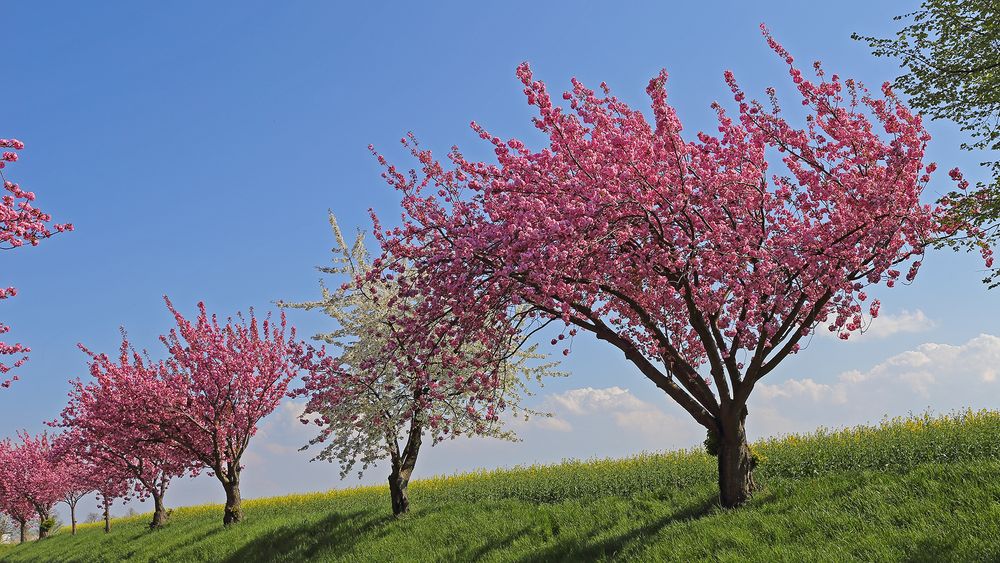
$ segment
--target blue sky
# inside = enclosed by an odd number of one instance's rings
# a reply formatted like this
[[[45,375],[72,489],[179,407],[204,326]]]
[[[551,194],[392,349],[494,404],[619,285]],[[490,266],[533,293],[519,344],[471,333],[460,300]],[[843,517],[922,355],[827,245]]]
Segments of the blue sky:
[[[524,59],[557,92],[574,76],[594,86],[605,80],[619,96],[645,108],[644,84],[662,67],[670,71],[669,94],[688,132],[714,127],[710,102],[731,100],[721,74],[731,68],[749,93],[761,94],[767,85],[788,86],[784,66],[767,48],[756,26],[764,21],[799,61],[823,60],[827,70],[876,84],[897,75],[896,63],[875,59],[850,33],[889,34],[893,17],[917,3],[779,2],[477,3],[190,2],[150,3],[35,2],[4,5],[4,120],[0,136],[21,138],[28,146],[8,175],[39,194],[39,206],[78,228],[32,249],[4,254],[1,285],[17,285],[21,294],[0,304],[0,319],[13,326],[12,337],[34,348],[19,383],[0,394],[0,423],[6,436],[21,428],[37,431],[63,407],[68,379],[87,375],[79,341],[96,350],[114,350],[121,324],[137,343],[151,346],[170,321],[160,296],[167,293],[182,310],[192,311],[198,299],[222,314],[317,295],[317,266],[328,260],[331,239],[324,215],[332,208],[346,229],[367,228],[370,206],[390,225],[398,215],[396,194],[379,179],[380,170],[366,148],[372,142],[405,165],[396,141],[409,130],[440,154],[456,143],[468,154],[489,158],[490,151],[467,127],[473,118],[497,134],[539,142],[513,70]],[[914,285],[882,293],[884,318],[855,343],[816,336],[804,352],[786,362],[751,403],[749,429],[756,435],[860,422],[925,408],[996,407],[1000,340],[978,335],[998,335],[998,297],[980,285],[982,264],[977,257],[938,251],[929,256]],[[484,441],[448,443],[424,454],[416,473],[424,475],[472,468],[612,455],[689,445],[701,440],[700,430],[610,348],[580,338],[564,366],[572,376],[549,384],[535,400],[557,417],[521,428],[524,441],[513,445]],[[310,436],[294,423],[295,404],[289,403],[267,421],[246,466],[244,494],[249,497],[343,486],[334,467],[313,463],[295,449]],[[972,179],[982,177],[977,157],[957,150],[962,138],[952,124],[934,122],[930,155],[945,170],[959,164]],[[221,488],[206,476],[175,484],[167,500],[174,505],[222,499]],[[290,319],[306,335],[329,327],[321,313],[291,311]],[[934,197],[951,188],[940,172],[927,195]],[[361,482],[383,482],[377,470]]]

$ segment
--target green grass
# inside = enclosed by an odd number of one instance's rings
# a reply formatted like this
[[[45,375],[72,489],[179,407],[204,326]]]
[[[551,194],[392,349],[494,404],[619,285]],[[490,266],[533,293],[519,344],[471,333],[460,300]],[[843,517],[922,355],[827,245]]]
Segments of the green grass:
[[[40,542],[0,549],[0,561],[300,561],[587,561],[591,560],[682,561],[1000,561],[1000,412],[969,412],[942,418],[922,417],[888,420],[878,426],[783,437],[754,444],[754,452],[763,460],[757,477],[762,487],[749,506],[727,512],[716,505],[714,458],[698,450],[615,459],[483,472],[417,481],[411,485],[412,514],[397,520],[391,517],[385,488],[378,487],[245,501],[246,521],[226,530],[221,525],[221,506],[176,508],[165,530],[147,531],[148,515],[114,520],[112,534],[105,535],[100,524],[82,526],[75,537],[64,531]]]

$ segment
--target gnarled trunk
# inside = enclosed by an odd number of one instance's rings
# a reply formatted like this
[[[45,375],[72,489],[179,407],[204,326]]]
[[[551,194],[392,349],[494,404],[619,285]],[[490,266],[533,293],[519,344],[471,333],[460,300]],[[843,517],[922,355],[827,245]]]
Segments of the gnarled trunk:
[[[48,536],[49,528],[51,524],[50,518],[50,513],[49,509],[42,507],[38,507],[37,511],[39,519],[38,528],[38,539],[40,540],[45,538]]]
[[[398,453],[398,445],[393,437],[390,442],[391,456],[391,473],[388,479],[393,513],[397,517],[407,513],[409,509],[409,502],[407,494],[408,483],[413,472],[422,441],[422,432],[421,413],[418,409],[412,416],[406,444],[402,452]],[[419,397],[419,391],[415,395],[415,399]]]
[[[153,518],[150,524],[150,529],[157,529],[163,527],[167,522],[169,515],[165,507],[163,500],[163,492],[155,489],[152,493],[154,504]]]
[[[228,462],[224,468],[218,467],[215,472],[224,489],[226,496],[226,501],[223,520],[224,526],[229,526],[240,522],[243,518],[243,513],[241,504],[240,479],[240,470],[239,459],[235,459],[234,461]]]
[[[232,524],[239,523],[243,518],[243,513],[241,505],[241,496],[238,477],[236,480],[229,480],[223,483],[226,495],[226,502],[224,516],[224,525],[228,526]]]
[[[409,511],[409,502],[407,494],[407,488],[409,479],[408,476],[403,477],[398,470],[394,470],[388,478],[392,508],[394,516],[399,516]]]
[[[744,421],[746,415],[744,410],[744,414],[734,421],[728,423],[724,421],[720,424],[720,433],[717,446],[719,479],[720,505],[726,508],[733,508],[745,504],[750,498],[756,488],[753,477],[753,470],[756,464],[747,444]]]

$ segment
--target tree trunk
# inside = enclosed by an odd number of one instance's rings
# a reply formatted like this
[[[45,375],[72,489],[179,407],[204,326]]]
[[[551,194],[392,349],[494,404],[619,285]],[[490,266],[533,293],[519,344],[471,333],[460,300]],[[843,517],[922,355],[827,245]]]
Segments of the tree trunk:
[[[753,477],[753,470],[756,463],[751,454],[747,443],[743,418],[745,414],[736,422],[729,424],[721,424],[722,432],[718,439],[718,460],[720,503],[724,508],[732,508],[741,506],[749,500],[755,488]]]
[[[104,505],[104,529],[105,533],[110,533],[111,529],[110,514],[110,503],[105,500]]]
[[[399,454],[394,437],[390,443],[393,453],[391,460],[391,473],[388,479],[393,513],[397,517],[409,512],[409,502],[407,494],[408,481],[412,475],[422,442],[422,429],[421,414],[418,409],[412,415],[406,444],[402,452]],[[419,399],[420,391],[415,391],[414,400]]]
[[[162,493],[158,491],[154,491],[152,496],[154,500],[154,512],[152,521],[150,525],[150,529],[157,529],[163,527],[166,523],[168,519],[168,514],[164,506]]]
[[[71,535],[76,535],[77,522],[75,514],[75,508],[76,504],[70,504],[71,516]]]
[[[398,516],[409,512],[409,502],[407,494],[408,477],[404,478],[399,471],[394,469],[388,479],[389,484],[393,515]]]
[[[227,526],[238,523],[243,519],[243,513],[241,505],[241,495],[239,487],[239,470],[228,470],[226,478],[219,480],[222,482],[226,495],[226,502],[224,514],[224,525]]]
[[[50,523],[50,517],[49,510],[38,507],[37,511],[39,519],[38,532],[38,540],[45,539],[48,535]]]
[[[27,520],[22,520],[24,521],[19,521],[20,527],[20,539],[19,543],[25,543],[27,534]]]

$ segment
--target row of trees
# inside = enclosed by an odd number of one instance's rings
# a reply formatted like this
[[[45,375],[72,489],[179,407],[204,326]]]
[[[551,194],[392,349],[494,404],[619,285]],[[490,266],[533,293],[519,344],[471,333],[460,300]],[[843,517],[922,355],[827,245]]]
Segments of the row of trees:
[[[38,521],[38,538],[44,538],[53,525],[52,508],[60,500],[69,506],[73,533],[76,529],[76,505],[82,497],[95,492],[104,508],[106,531],[110,531],[109,508],[115,500],[153,499],[152,529],[165,525],[169,515],[164,499],[172,479],[206,472],[218,479],[225,493],[224,525],[242,520],[240,483],[243,457],[261,419],[271,413],[288,393],[291,381],[301,373],[303,386],[290,395],[309,399],[302,420],[324,427],[312,444],[326,443],[315,459],[340,460],[344,476],[360,462],[362,471],[381,459],[388,459],[390,494],[394,514],[408,512],[407,487],[426,434],[430,443],[469,434],[514,438],[500,423],[501,411],[527,416],[533,412],[519,405],[528,383],[556,373],[523,337],[490,344],[442,339],[454,319],[448,315],[423,322],[423,341],[404,333],[421,302],[401,281],[376,277],[361,235],[349,249],[332,214],[330,220],[336,240],[333,266],[321,270],[341,277],[336,291],[323,290],[322,300],[282,306],[323,309],[336,320],[338,330],[315,337],[340,348],[337,356],[298,340],[283,313],[277,322],[248,313],[222,322],[199,302],[197,318],[189,321],[165,298],[176,325],[160,338],[163,353],[158,360],[132,346],[124,330],[118,353],[108,355],[79,346],[89,359],[90,378],[72,380],[68,403],[51,426],[61,429],[57,435],[19,433],[18,440],[0,443],[0,509],[20,525],[23,539],[28,522]],[[23,238],[34,243],[48,233],[44,213],[25,211],[36,222],[32,229],[22,228]],[[34,195],[12,189],[29,201]]]
[[[402,173],[377,152],[386,180],[402,193],[403,224],[385,229],[373,215],[381,256],[370,260],[361,235],[349,247],[331,213],[335,264],[319,270],[341,279],[317,301],[278,305],[323,310],[336,321],[336,330],[316,336],[337,352],[300,342],[285,321],[240,316],[221,322],[201,305],[191,322],[166,301],[177,326],[162,336],[163,354],[158,360],[134,348],[124,333],[118,354],[106,355],[81,347],[89,359],[91,378],[74,381],[69,403],[52,425],[62,430],[57,436],[23,434],[0,445],[0,508],[23,527],[34,517],[44,538],[55,502],[69,503],[75,530],[75,506],[81,495],[97,490],[107,511],[113,499],[151,497],[155,506],[151,527],[163,526],[168,516],[163,499],[172,479],[205,471],[218,479],[226,494],[225,525],[241,521],[241,460],[259,423],[288,394],[308,400],[301,421],[319,426],[317,458],[340,462],[343,474],[387,458],[393,513],[408,511],[406,490],[422,445],[466,434],[514,438],[502,425],[502,413],[533,415],[519,403],[529,384],[558,373],[528,341],[546,327],[562,328],[550,342],[569,354],[568,343],[582,330],[613,347],[707,430],[709,447],[718,457],[720,503],[727,508],[745,504],[753,493],[755,460],[746,443],[747,402],[755,386],[820,327],[847,339],[877,318],[881,302],[872,294],[915,279],[927,249],[957,239],[971,242],[991,269],[990,228],[983,228],[983,210],[996,203],[985,189],[967,199],[968,184],[957,169],[949,172],[958,190],[932,206],[920,200],[937,166],[924,160],[929,135],[919,115],[910,111],[885,83],[878,94],[813,64],[815,79],[806,78],[789,53],[762,28],[766,41],[787,67],[805,123],[789,122],[771,88],[768,103],[749,100],[732,73],[725,74],[737,110],[715,104],[719,134],[699,133],[689,141],[666,95],[664,71],[649,82],[653,122],[602,88],[600,95],[574,80],[561,108],[525,63],[516,71],[549,146],[534,152],[518,139],[502,140],[473,122],[472,128],[495,149],[497,164],[470,160],[454,148],[445,166],[411,136],[403,141],[419,162],[419,170]],[[14,246],[48,237],[47,216],[29,206],[33,195],[8,183],[0,214],[5,242]],[[0,353],[23,354],[25,347],[5,344]],[[303,386],[288,391],[298,374]]]

